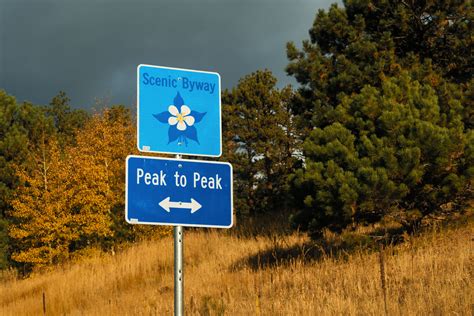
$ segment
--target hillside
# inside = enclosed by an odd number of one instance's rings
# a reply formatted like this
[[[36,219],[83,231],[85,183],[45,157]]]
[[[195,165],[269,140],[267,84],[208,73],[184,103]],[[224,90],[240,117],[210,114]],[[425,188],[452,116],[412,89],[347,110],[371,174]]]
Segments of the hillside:
[[[350,315],[384,315],[384,303],[380,271],[380,253],[361,249],[352,253],[341,252],[330,254],[314,248],[304,235],[295,233],[284,237],[238,237],[233,232],[187,230],[185,237],[185,292],[186,312],[190,315]],[[156,241],[146,241],[110,255],[98,254],[82,262],[61,267],[20,280],[6,274],[0,288],[0,315],[42,315],[44,292],[47,315],[171,315],[173,310],[173,242],[171,237]],[[474,275],[474,257],[473,246],[474,226],[473,222],[462,227],[437,230],[409,240],[403,244],[387,247],[383,252],[388,314],[418,315],[439,314],[471,315],[474,290],[472,279]]]

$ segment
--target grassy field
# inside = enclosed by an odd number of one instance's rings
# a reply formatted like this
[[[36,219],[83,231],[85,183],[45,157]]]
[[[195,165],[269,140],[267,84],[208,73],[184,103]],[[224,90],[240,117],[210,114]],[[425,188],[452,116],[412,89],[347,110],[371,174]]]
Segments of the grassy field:
[[[474,254],[473,239],[474,225],[470,223],[459,228],[438,230],[413,238],[402,244],[387,247],[382,251],[360,250],[349,252],[343,250],[328,252],[311,244],[305,235],[296,233],[278,237],[274,235],[246,237],[232,232],[185,230],[185,313],[192,315],[382,315],[386,313],[390,315],[472,315],[474,299]],[[173,241],[171,237],[156,241],[146,241],[113,254],[98,254],[84,261],[34,275],[27,279],[19,280],[13,275],[4,274],[0,292],[0,315],[43,315],[43,294],[48,315],[171,315],[173,311]],[[385,272],[381,276],[381,266]]]

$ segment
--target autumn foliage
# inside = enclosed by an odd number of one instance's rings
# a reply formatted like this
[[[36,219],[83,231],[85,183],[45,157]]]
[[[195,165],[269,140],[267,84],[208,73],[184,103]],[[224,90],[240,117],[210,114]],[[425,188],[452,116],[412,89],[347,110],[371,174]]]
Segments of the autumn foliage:
[[[33,146],[30,155],[30,163],[16,166],[19,184],[11,201],[9,236],[13,245],[11,259],[24,267],[29,268],[59,263],[92,247],[107,248],[118,242],[138,238],[146,229],[135,229],[123,223],[124,187],[124,158],[134,150],[134,128],[129,111],[122,107],[114,107],[93,115],[84,125],[82,129],[76,129],[72,142],[60,146],[57,133],[42,137],[38,146]],[[158,230],[166,235],[167,229]]]

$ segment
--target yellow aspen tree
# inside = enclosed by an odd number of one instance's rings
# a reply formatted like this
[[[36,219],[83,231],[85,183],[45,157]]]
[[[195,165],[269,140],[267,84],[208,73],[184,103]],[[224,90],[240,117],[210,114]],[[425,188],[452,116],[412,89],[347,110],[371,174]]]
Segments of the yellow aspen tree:
[[[60,151],[57,139],[52,138],[48,142],[44,141],[32,155],[35,162],[31,168],[18,170],[17,174],[22,184],[17,190],[12,203],[13,210],[11,212],[12,223],[9,234],[14,243],[14,251],[11,256],[13,260],[29,268],[44,266],[61,262],[70,257],[71,252],[94,246],[104,237],[111,235],[110,206],[109,202],[111,194],[108,185],[106,168],[100,165],[92,163],[90,157],[77,147],[66,148]]]
[[[94,163],[94,157],[86,152],[79,145],[67,150],[71,172],[68,180],[73,186],[74,194],[70,197],[69,205],[71,216],[71,226],[73,230],[79,237],[71,245],[70,250],[75,251],[93,245],[98,244],[102,237],[111,236],[110,202],[112,196],[108,181],[107,170],[105,166]]]
[[[71,241],[78,238],[71,226],[71,214],[68,208],[68,204],[74,191],[71,185],[66,180],[70,172],[70,166],[64,162],[65,158],[61,153],[55,138],[46,143],[43,136],[43,142],[33,154],[34,164],[31,169],[18,169],[17,174],[22,184],[17,189],[12,204],[13,210],[11,211],[12,223],[9,230],[9,234],[14,243],[14,251],[11,256],[14,261],[32,266],[41,266],[58,262],[68,256],[68,247]]]

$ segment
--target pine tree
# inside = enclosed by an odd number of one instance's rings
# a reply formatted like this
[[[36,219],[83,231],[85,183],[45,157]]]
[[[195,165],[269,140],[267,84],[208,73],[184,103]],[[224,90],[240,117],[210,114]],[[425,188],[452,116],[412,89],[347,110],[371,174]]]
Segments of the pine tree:
[[[242,78],[236,88],[224,94],[224,139],[226,146],[224,158],[232,163],[236,177],[234,185],[237,199],[236,204],[237,211],[242,214],[253,214],[259,212],[277,211],[288,207],[288,177],[297,162],[296,157],[298,146],[295,127],[289,105],[292,94],[290,86],[280,90],[275,87],[277,81],[270,71],[258,71]]]
[[[293,218],[294,223],[308,230],[317,237],[325,227],[338,231],[353,223],[378,221],[385,217],[392,217],[407,226],[411,227],[433,212],[462,207],[472,196],[472,127],[474,106],[472,96],[472,38],[472,7],[468,1],[436,1],[344,1],[344,9],[334,5],[326,12],[320,9],[310,31],[310,40],[304,41],[301,52],[290,42],[286,48],[290,62],[286,70],[301,84],[293,103],[293,110],[298,115],[300,126],[305,127],[304,144],[305,167],[297,171],[293,177],[294,191],[301,210]]]
[[[74,142],[74,137],[77,129],[82,129],[89,118],[89,115],[83,110],[75,109],[71,109],[70,104],[70,100],[64,91],[60,91],[51,101],[49,105],[43,108],[47,117],[51,118],[59,139],[62,146]]]

